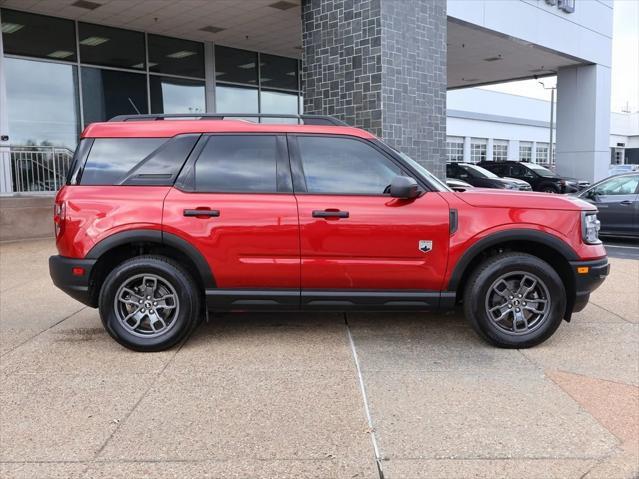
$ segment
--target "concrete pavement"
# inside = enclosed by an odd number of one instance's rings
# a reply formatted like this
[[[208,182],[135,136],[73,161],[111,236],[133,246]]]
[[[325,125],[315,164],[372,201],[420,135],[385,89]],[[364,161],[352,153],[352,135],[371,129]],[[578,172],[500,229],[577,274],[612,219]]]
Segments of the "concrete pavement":
[[[613,258],[611,277],[593,296],[591,304],[543,345],[525,351],[499,350],[481,343],[459,315],[363,314],[227,314],[201,325],[181,346],[162,353],[140,354],[121,348],[103,330],[96,310],[83,307],[51,286],[46,259],[54,250],[51,240],[0,244],[0,478],[262,477],[375,478],[434,478],[634,478],[639,472],[639,261]]]

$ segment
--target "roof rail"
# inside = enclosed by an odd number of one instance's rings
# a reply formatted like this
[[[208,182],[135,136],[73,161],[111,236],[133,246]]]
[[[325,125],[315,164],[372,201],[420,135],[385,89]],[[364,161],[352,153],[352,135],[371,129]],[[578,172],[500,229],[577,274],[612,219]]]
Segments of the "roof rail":
[[[233,113],[206,113],[200,114],[184,113],[182,114],[149,114],[127,115],[118,115],[107,121],[112,122],[139,121],[152,121],[170,119],[191,119],[204,120],[211,119],[216,120],[235,119],[249,119],[256,118],[260,124],[262,119],[292,119],[296,120],[298,124],[348,126],[345,122],[330,116],[318,115],[273,114]]]

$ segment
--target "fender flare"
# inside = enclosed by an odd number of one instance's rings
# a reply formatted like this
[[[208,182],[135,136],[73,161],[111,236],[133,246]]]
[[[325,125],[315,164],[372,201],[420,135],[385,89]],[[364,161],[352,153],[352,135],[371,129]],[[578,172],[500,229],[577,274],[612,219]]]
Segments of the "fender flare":
[[[208,263],[200,251],[187,241],[176,235],[159,230],[151,229],[135,229],[121,232],[112,235],[102,240],[96,244],[90,249],[85,258],[98,260],[103,255],[114,248],[134,242],[146,242],[153,243],[174,248],[189,258],[195,265],[205,288],[215,288],[216,284],[211,270]]]
[[[454,267],[453,272],[448,283],[447,291],[456,291],[467,268],[472,261],[482,252],[488,248],[497,244],[510,241],[527,241],[532,242],[546,246],[558,252],[565,257],[567,261],[574,261],[579,259],[579,257],[572,247],[558,237],[546,232],[530,229],[509,229],[490,234],[475,243],[465,251]]]

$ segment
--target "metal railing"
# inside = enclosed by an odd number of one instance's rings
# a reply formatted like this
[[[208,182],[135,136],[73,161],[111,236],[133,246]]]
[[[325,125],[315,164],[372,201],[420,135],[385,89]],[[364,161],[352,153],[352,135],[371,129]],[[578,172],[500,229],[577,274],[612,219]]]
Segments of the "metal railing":
[[[10,146],[10,157],[13,192],[19,193],[30,192],[55,192],[63,185],[74,154],[71,150],[63,147],[41,146],[16,146]]]

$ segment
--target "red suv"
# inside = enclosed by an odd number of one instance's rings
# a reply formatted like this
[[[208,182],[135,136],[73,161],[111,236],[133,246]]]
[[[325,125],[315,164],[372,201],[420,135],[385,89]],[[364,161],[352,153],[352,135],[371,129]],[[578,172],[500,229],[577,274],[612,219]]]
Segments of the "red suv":
[[[104,327],[115,340],[134,350],[153,351],[168,348],[180,341],[208,311],[258,310],[345,311],[443,311],[461,304],[471,325],[486,341],[501,347],[528,348],[550,337],[562,321],[586,306],[590,293],[601,284],[609,270],[605,249],[598,238],[597,208],[579,199],[548,194],[478,189],[455,193],[420,165],[367,132],[326,117],[296,116],[297,124],[258,123],[215,114],[177,121],[170,115],[140,115],[89,125],[83,132],[66,185],[57,193],[54,217],[58,255],[50,258],[50,272],[56,286],[84,304],[99,308]]]

